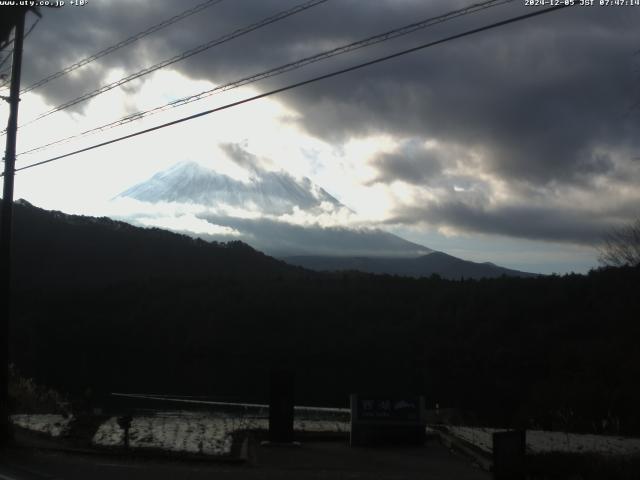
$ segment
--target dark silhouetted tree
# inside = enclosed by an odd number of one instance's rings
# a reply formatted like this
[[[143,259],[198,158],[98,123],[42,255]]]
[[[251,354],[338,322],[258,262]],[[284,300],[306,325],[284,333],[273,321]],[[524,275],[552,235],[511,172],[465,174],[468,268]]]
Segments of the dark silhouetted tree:
[[[617,228],[612,229],[605,237],[604,241],[600,249],[600,255],[599,260],[603,265],[610,266],[635,266],[640,265],[640,217],[630,224]]]

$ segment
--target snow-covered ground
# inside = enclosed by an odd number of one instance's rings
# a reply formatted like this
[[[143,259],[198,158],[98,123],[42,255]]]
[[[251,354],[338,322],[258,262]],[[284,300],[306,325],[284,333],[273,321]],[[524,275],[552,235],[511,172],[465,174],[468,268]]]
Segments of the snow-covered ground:
[[[176,452],[195,453],[210,455],[228,455],[231,450],[233,432],[245,430],[268,430],[268,419],[255,417],[183,412],[175,412],[136,417],[132,419],[129,431],[129,448],[158,449]],[[94,436],[93,443],[99,446],[115,447],[124,445],[124,431],[118,422],[116,417],[112,417],[101,425]],[[318,432],[343,433],[348,431],[349,423],[341,421],[330,421],[300,418],[294,421],[294,430],[300,432]]]
[[[268,420],[263,410],[260,414],[246,415],[215,413],[200,413],[177,411],[138,416],[132,419],[129,431],[129,448],[152,449],[210,455],[229,455],[232,444],[232,436],[235,432],[249,430],[268,430]],[[555,452],[592,453],[615,456],[624,455],[640,455],[640,438],[631,438],[599,435],[527,430],[526,435],[527,451],[534,454]],[[49,414],[34,415],[11,415],[11,422],[20,427],[55,437],[65,436],[74,417]],[[348,433],[350,428],[347,418],[336,417],[323,419],[317,412],[303,414],[296,413],[293,429],[297,432],[322,433]],[[450,434],[468,442],[489,453],[492,451],[492,434],[505,429],[452,426],[448,428]],[[124,431],[114,416],[99,426],[92,440],[95,445],[109,447],[122,447],[124,443]]]
[[[234,418],[205,415],[186,414],[181,416],[171,415],[157,415],[136,417],[132,419],[129,430],[129,448],[156,449],[176,452],[193,453],[212,455],[225,455],[230,453],[232,442],[231,434],[238,429],[238,421]],[[119,424],[115,416],[100,425],[93,438],[93,443],[98,446],[115,447],[120,447],[124,445],[124,430]]]
[[[230,418],[200,417],[196,416],[184,417],[155,417],[135,417],[131,423],[129,442],[130,448],[153,448],[177,452],[196,453],[211,455],[224,455],[230,453],[232,442],[231,434],[235,429],[236,420]]]
[[[70,425],[73,420],[72,416],[63,417],[63,415],[47,414],[22,414],[20,415],[12,415],[10,418],[13,424],[23,428],[42,433],[47,434],[53,437],[58,437],[65,434],[68,430]]]
[[[109,447],[114,447],[124,445],[124,430],[119,425],[116,417],[112,417],[100,425],[93,437],[92,442],[97,445]]]
[[[526,444],[527,452],[537,454],[555,452],[582,453],[597,453],[605,455],[635,455],[640,454],[640,438],[633,438],[599,435],[527,430],[526,435]],[[492,433],[500,431],[505,429],[480,428],[456,426],[447,427],[449,433],[470,443],[487,452],[492,452]]]

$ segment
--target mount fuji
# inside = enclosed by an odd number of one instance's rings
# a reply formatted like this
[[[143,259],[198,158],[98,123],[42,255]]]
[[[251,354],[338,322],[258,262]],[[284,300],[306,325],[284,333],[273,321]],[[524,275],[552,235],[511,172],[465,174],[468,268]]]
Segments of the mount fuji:
[[[359,270],[372,273],[384,273],[417,277],[438,274],[446,278],[476,278],[501,276],[528,276],[533,274],[506,269],[489,263],[477,263],[459,259],[406,240],[382,229],[324,225],[316,219],[353,214],[350,209],[308,178],[297,178],[284,171],[275,172],[253,167],[248,180],[238,180],[194,162],[181,162],[120,193],[114,200],[133,200],[140,203],[146,213],[137,213],[120,219],[143,226],[155,226],[206,239],[219,241],[240,240],[263,252],[294,264],[315,270]],[[191,223],[174,221],[178,217],[191,219]]]
[[[339,201],[305,177],[299,180],[285,172],[273,172],[254,169],[250,180],[246,182],[235,179],[207,168],[195,162],[180,162],[172,167],[155,175],[147,181],[134,186],[119,195],[150,203],[171,202],[193,204],[215,209],[221,205],[256,211],[264,215],[281,215],[293,212],[295,207],[305,210],[321,207],[324,202],[332,208],[344,207]]]

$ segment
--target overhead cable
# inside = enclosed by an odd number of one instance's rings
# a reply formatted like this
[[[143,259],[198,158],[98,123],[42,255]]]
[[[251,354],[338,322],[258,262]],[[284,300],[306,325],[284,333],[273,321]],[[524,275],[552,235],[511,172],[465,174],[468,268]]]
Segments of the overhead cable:
[[[72,64],[57,72],[53,73],[42,79],[22,89],[20,93],[23,94],[38,88],[48,83],[107,55],[116,51],[181,20],[223,1],[224,0],[207,0],[170,18],[150,27],[145,30],[87,57]]]
[[[191,115],[156,126],[70,152],[41,161],[16,169],[15,172],[29,169],[112,144],[195,119],[257,100],[330,78],[370,66],[418,51],[495,28],[563,9],[571,5],[561,5],[545,8],[480,27],[404,50],[369,61],[308,79],[241,100]]]
[[[40,115],[34,119],[20,126],[22,127],[29,125],[50,115],[90,99],[126,83],[190,57],[216,46],[227,42],[238,37],[306,10],[328,1],[329,0],[310,0],[308,1],[276,14],[250,25],[236,30],[230,33],[198,46],[173,57],[151,66],[87,93],[60,105]]]
[[[34,23],[33,23],[25,34],[23,39],[26,39],[35,28],[39,22],[41,18],[37,18]],[[8,59],[13,57],[13,48],[0,63],[0,69],[6,63]],[[11,81],[8,78],[0,87],[1,89]],[[10,68],[1,73],[0,75],[7,74],[10,70]],[[9,42],[12,43],[13,39]]]
[[[19,155],[31,154],[74,139],[108,130],[167,110],[198,101],[216,94],[253,83],[268,78],[283,74],[301,67],[389,40],[465,15],[470,14],[493,7],[512,2],[514,0],[489,0],[433,17],[398,28],[316,54],[252,75],[191,95],[175,100],[153,108],[127,115],[119,119],[78,133],[19,153]]]

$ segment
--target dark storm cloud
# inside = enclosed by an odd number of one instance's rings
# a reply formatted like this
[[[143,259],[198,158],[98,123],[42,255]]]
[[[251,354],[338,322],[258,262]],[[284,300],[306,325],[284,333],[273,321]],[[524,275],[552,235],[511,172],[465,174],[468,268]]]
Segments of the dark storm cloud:
[[[26,40],[23,66],[22,85],[27,86],[76,62],[115,44],[175,14],[177,5],[163,1],[151,2],[132,2],[97,0],[82,7],[67,6],[57,9],[42,9],[43,19]],[[109,69],[120,68],[127,72],[133,72],[145,66],[148,61],[163,56],[167,52],[152,53],[145,42],[136,42],[129,47],[118,51],[54,81],[36,91],[42,93],[50,104],[57,105],[94,89],[105,83],[104,76]],[[35,20],[28,18],[27,23]],[[78,109],[84,108],[82,103]]]
[[[482,170],[524,194],[549,188],[591,188],[599,178],[610,178],[629,185],[640,181],[640,175],[621,178],[620,169],[628,161],[619,155],[640,151],[640,114],[628,110],[638,99],[638,56],[633,55],[640,47],[640,7],[610,8],[596,6],[571,8],[454,41],[280,95],[278,99],[297,111],[299,126],[315,136],[339,144],[354,137],[378,133],[401,138],[429,139],[482,153]],[[193,78],[222,83],[471,3],[467,1],[334,0],[177,64],[174,68]],[[24,83],[28,84],[80,57],[90,54],[198,3],[158,0],[143,2],[94,0],[88,6],[49,12],[28,40]],[[291,0],[228,0],[114,55],[107,56],[90,68],[47,85],[46,96],[54,105],[97,87],[97,78],[116,66],[130,73],[299,3]],[[603,215],[552,208],[491,207],[442,199],[439,206],[416,209],[406,205],[398,218],[521,237],[589,242],[609,223]],[[369,49],[365,49],[259,84],[264,90],[424,43],[514,15],[533,12],[519,1],[459,19]],[[399,180],[417,185],[434,178],[453,158],[425,151],[399,152],[374,159],[378,174],[374,181],[388,183]]]
[[[428,180],[432,180],[438,177],[442,171],[441,154],[436,148],[425,148],[422,142],[415,139],[404,142],[396,151],[390,153],[384,153],[377,156],[370,164],[377,169],[378,173],[376,177],[369,183],[391,183],[398,180],[417,185],[423,184]]]
[[[250,172],[259,172],[263,170],[260,160],[254,155],[244,149],[242,145],[230,143],[219,144],[220,149],[225,152],[229,159],[242,168]]]
[[[452,200],[425,208],[407,207],[399,209],[389,223],[404,223],[411,224],[421,221],[425,221],[433,225],[444,226],[454,225],[457,229],[468,232],[490,234],[529,239],[559,242],[567,242],[586,245],[596,245],[601,242],[604,234],[615,225],[612,221],[596,216],[589,212],[568,207],[561,209],[549,207],[509,206],[489,209],[459,201]]]
[[[640,123],[638,115],[625,115],[633,100],[634,81],[632,53],[640,43],[637,26],[639,8],[624,12],[596,9],[577,8],[461,40],[374,67],[367,71],[331,80],[291,94],[296,107],[304,116],[301,122],[309,131],[327,138],[338,139],[382,131],[398,135],[422,135],[447,142],[479,147],[487,152],[484,168],[504,178],[543,184],[549,182],[584,183],[590,176],[605,174],[614,166],[599,161],[598,149],[637,149],[640,145],[636,134]]]
[[[468,145],[482,145],[491,151],[488,167],[500,174],[539,181],[554,179],[570,180],[590,169],[592,148],[601,144],[637,144],[638,116],[623,116],[633,101],[632,54],[640,44],[637,26],[640,8],[613,9],[576,7],[443,45],[280,96],[303,114],[299,124],[314,134],[334,141],[376,132],[430,137]],[[192,77],[226,81],[335,46],[455,8],[469,2],[420,2],[348,0],[324,4],[205,52],[174,66]],[[47,17],[32,36],[24,74],[26,85],[86,54],[90,54],[171,16],[197,2],[125,2],[101,0],[84,7],[70,7],[46,12]],[[97,62],[97,67],[84,69],[48,85],[45,93],[54,104],[95,88],[97,78],[108,68],[121,67],[129,73],[297,4],[292,0],[251,1],[225,1]],[[515,2],[513,7],[500,7],[444,24],[310,69],[309,73],[327,70],[431,40],[528,10]],[[282,85],[283,77],[270,83]]]
[[[250,33],[177,64],[173,67],[194,78],[212,80],[218,82],[231,80],[272,67],[391,28],[415,21],[414,9],[427,16],[445,11],[466,2],[450,0],[439,7],[426,6],[414,1],[378,0],[373,9],[371,3],[360,0],[342,0],[338,2],[331,1]],[[45,20],[32,35],[26,46],[27,50],[23,81],[29,84],[78,60],[114,44],[201,2],[196,0],[181,2],[162,0],[131,2],[123,0],[95,0],[83,8],[68,7],[45,11]],[[300,4],[302,0],[227,0],[99,60],[99,69],[122,68],[130,73],[257,22]],[[52,103],[59,103],[98,86],[86,75],[85,68],[50,84],[45,93]]]

